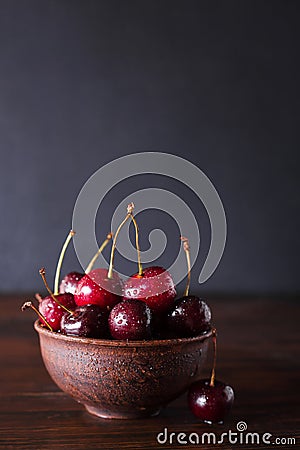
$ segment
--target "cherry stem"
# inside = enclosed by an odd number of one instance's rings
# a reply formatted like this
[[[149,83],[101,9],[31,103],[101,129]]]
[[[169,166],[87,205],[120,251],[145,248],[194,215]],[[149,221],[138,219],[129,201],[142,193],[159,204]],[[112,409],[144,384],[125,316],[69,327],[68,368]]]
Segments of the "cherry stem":
[[[35,312],[45,324],[46,324],[50,331],[53,331],[53,329],[44,316],[38,310],[33,304],[31,301],[27,301],[22,305],[21,310],[24,311],[26,310],[24,309],[30,308],[34,310]]]
[[[128,219],[132,219],[133,222],[135,227],[136,239],[136,244],[138,255],[138,259],[139,275],[142,276],[143,272],[141,263],[140,258],[140,250],[138,236],[138,227],[135,219],[132,213],[134,208],[134,204],[130,203],[127,207],[127,214],[125,218],[121,223],[118,228],[114,236],[111,253],[110,259],[110,263],[108,271],[108,277],[110,280],[113,276],[113,267],[114,257],[116,246],[116,241],[121,229],[127,221]]]
[[[66,250],[68,246],[70,241],[75,234],[76,233],[72,230],[71,229],[65,241],[61,250],[61,251],[57,265],[55,277],[54,288],[54,293],[56,296],[59,292],[58,289],[61,270],[62,265]]]
[[[92,269],[97,259],[107,245],[110,241],[112,239],[113,235],[112,233],[109,233],[106,238],[105,240],[100,247],[89,263],[85,271],[86,274],[88,274]]]
[[[135,218],[131,212],[131,218],[135,228],[136,247],[137,251],[138,265],[138,274],[141,278],[143,275],[143,270],[141,262],[140,250],[139,241],[139,230],[138,225]]]
[[[191,277],[191,268],[190,251],[189,240],[185,237],[181,236],[181,238],[180,238],[183,243],[183,248],[185,252],[186,256],[188,270],[187,277],[187,281],[184,293],[183,295],[186,296],[188,296],[189,292]]]
[[[210,385],[212,387],[214,386],[215,380],[216,361],[217,351],[217,332],[216,328],[213,328],[212,331],[212,338],[214,355],[213,362],[213,366],[211,374]]]
[[[59,301],[53,293],[50,288],[46,279],[46,273],[45,268],[41,268],[39,271],[40,274],[42,278],[46,288],[48,292],[54,301],[62,308],[72,315],[74,314],[74,312],[70,310],[59,302]]]

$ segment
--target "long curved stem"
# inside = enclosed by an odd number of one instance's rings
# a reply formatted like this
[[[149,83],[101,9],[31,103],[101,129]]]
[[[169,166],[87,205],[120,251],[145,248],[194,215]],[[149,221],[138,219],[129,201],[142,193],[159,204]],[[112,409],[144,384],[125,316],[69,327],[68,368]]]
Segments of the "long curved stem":
[[[138,225],[134,216],[131,213],[131,218],[135,228],[136,247],[137,251],[138,265],[138,274],[140,277],[143,276],[143,270],[141,262],[140,250],[139,241],[139,230]]]
[[[57,295],[58,293],[59,280],[60,278],[61,269],[65,253],[70,241],[75,234],[76,233],[72,230],[71,230],[68,235],[65,241],[61,251],[57,265],[55,277],[54,288],[54,294]]]
[[[118,228],[114,236],[111,253],[110,258],[110,263],[108,271],[108,277],[110,280],[113,276],[113,267],[114,257],[116,246],[116,241],[118,236],[121,229],[127,221],[131,216],[129,212],[121,223]]]
[[[125,218],[121,223],[118,228],[114,236],[111,253],[110,259],[110,263],[108,271],[108,278],[111,279],[113,275],[113,268],[114,256],[116,247],[116,243],[119,233],[121,229],[127,221],[130,218],[133,222],[135,227],[136,245],[138,257],[138,270],[139,276],[143,276],[143,271],[141,263],[140,252],[138,233],[139,233],[137,223],[133,215],[134,204],[130,203],[127,207],[127,214]]]
[[[217,331],[215,327],[214,329],[213,327],[212,332],[213,349],[214,353],[213,366],[211,374],[210,385],[211,386],[213,387],[215,382],[215,374],[216,366],[217,348]]]
[[[184,296],[188,296],[189,292],[191,277],[191,267],[190,252],[190,248],[188,239],[185,237],[181,236],[181,240],[183,243],[183,248],[185,252],[187,261],[188,272],[187,275],[187,281],[184,293]]]
[[[110,241],[112,239],[113,235],[112,233],[109,233],[104,241],[100,247],[89,263],[85,271],[86,274],[88,274],[92,269],[97,259],[107,245]]]

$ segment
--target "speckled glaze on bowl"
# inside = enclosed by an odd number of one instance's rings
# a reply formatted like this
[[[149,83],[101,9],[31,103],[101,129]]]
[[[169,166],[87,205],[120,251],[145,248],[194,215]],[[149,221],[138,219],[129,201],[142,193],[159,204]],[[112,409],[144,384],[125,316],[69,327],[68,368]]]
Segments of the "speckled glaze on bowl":
[[[188,389],[189,385],[200,378],[201,365],[206,355],[211,332],[198,337],[177,339],[144,341],[119,341],[72,337],[49,331],[36,321],[34,326],[39,335],[41,352],[44,363],[50,375],[56,384],[65,392],[84,405],[88,412],[103,418],[129,419],[157,415],[161,409]]]

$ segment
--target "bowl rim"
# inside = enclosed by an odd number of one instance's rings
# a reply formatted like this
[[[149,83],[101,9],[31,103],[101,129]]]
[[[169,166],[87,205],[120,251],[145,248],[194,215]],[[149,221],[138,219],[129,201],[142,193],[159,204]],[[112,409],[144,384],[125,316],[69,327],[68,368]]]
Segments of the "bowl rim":
[[[213,333],[212,332],[213,326],[206,332],[200,335],[194,337],[190,337],[165,339],[141,340],[130,340],[132,341],[124,340],[100,339],[96,338],[78,337],[66,335],[53,331],[51,331],[44,327],[40,324],[38,318],[34,323],[34,327],[38,334],[46,336],[55,339],[63,341],[91,344],[101,347],[144,347],[167,346],[178,344],[186,344],[191,343],[202,342],[211,337]]]

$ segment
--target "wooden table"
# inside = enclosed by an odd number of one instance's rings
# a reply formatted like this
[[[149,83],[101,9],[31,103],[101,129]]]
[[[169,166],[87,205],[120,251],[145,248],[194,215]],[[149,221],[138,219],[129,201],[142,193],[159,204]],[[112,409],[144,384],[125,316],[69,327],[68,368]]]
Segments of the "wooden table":
[[[218,330],[218,359],[217,378],[225,380],[234,386],[236,393],[236,401],[231,415],[224,425],[209,426],[198,422],[187,409],[185,395],[172,403],[156,418],[123,421],[117,420],[103,420],[89,415],[84,408],[59,390],[47,374],[40,356],[37,336],[32,326],[34,316],[32,311],[20,313],[20,305],[25,300],[24,296],[2,296],[0,326],[1,339],[0,410],[0,449],[106,449],[198,448],[207,449],[213,448],[203,433],[215,433],[216,439],[220,439],[222,433],[237,432],[237,423],[244,421],[248,430],[242,433],[244,441],[246,433],[258,432],[258,437],[249,436],[250,444],[232,443],[234,436],[224,438],[224,445],[216,444],[218,448],[234,449],[251,448],[272,448],[262,440],[265,433],[273,434],[264,438],[272,443],[281,438],[281,445],[272,445],[277,448],[300,448],[299,423],[299,300],[283,298],[230,298],[220,297],[208,298],[214,317],[214,323]],[[200,445],[180,444],[177,440],[179,432],[186,433],[186,437],[180,435],[179,440],[196,442],[195,432],[200,440]],[[165,429],[169,430],[166,444],[159,444],[156,436]],[[251,444],[251,438],[260,440],[260,445]],[[296,438],[296,444],[286,444],[290,438]],[[177,433],[173,437],[170,445],[170,433]],[[209,367],[205,367],[204,374],[208,374]],[[205,444],[201,445],[201,439],[205,437]],[[236,438],[241,439],[240,432]]]

